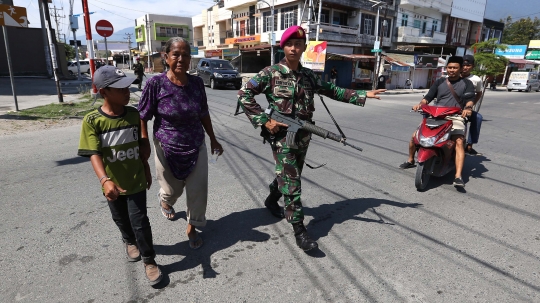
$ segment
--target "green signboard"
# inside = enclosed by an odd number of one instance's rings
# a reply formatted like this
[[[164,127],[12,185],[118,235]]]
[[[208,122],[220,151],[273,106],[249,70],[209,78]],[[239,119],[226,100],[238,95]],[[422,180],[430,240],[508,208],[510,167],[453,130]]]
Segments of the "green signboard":
[[[230,49],[223,49],[222,52],[223,56],[228,57],[234,56],[238,56],[239,54],[239,49],[237,48],[234,48]]]
[[[540,60],[540,50],[536,50],[534,51],[528,51],[526,54],[525,58],[531,60]]]

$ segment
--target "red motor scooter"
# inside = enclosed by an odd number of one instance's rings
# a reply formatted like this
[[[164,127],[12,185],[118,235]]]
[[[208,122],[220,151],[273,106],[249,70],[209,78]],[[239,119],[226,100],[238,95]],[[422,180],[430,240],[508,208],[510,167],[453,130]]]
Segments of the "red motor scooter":
[[[420,191],[425,189],[431,176],[440,177],[455,169],[455,147],[456,143],[450,139],[450,134],[453,124],[451,120],[445,120],[446,117],[462,113],[460,107],[441,107],[422,105],[420,112],[424,114],[424,118],[417,131],[413,141],[417,148],[417,162],[418,162],[415,179],[415,187]]]

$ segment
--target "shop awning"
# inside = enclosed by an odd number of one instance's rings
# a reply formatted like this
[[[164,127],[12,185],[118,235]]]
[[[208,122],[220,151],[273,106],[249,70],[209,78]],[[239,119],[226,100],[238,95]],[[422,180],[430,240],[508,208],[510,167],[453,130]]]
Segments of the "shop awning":
[[[510,63],[519,64],[533,64],[534,66],[535,62],[523,59],[508,59]]]
[[[327,53],[326,56],[326,60],[332,60],[353,61],[371,61],[371,60],[375,61],[375,56],[366,55],[358,54],[345,54]]]

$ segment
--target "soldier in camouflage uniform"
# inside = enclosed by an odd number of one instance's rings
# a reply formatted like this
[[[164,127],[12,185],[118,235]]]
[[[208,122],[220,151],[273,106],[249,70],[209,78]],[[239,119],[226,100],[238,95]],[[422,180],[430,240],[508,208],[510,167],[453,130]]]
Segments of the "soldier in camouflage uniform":
[[[275,162],[275,169],[276,177],[270,185],[270,194],[265,201],[265,205],[274,216],[281,218],[286,217],[287,221],[293,225],[297,245],[306,252],[318,246],[316,242],[309,238],[303,222],[304,217],[301,200],[301,175],[310,140],[311,134],[302,130],[298,131],[296,138],[297,148],[286,146],[286,131],[287,125],[268,118],[261,107],[254,99],[255,95],[265,94],[270,106],[281,114],[303,120],[312,121],[314,106],[314,96],[316,92],[333,99],[355,105],[364,106],[366,97],[380,99],[377,95],[381,90],[367,92],[340,88],[331,83],[323,82],[312,70],[305,68],[299,63],[301,55],[306,48],[305,41],[305,33],[301,26],[292,26],[284,32],[280,44],[284,51],[286,57],[279,63],[265,68],[244,85],[238,95],[240,105],[254,126],[262,128],[262,135],[271,145]],[[283,194],[285,202],[285,212],[281,209],[278,202]]]

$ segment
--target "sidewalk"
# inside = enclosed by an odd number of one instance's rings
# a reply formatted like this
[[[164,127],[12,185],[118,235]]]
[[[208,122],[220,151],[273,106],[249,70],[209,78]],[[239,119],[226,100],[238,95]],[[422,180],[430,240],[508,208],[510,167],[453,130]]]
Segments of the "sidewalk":
[[[15,81],[15,87],[19,110],[26,109],[42,105],[59,102],[55,83],[54,79],[40,78],[30,78],[18,77],[14,79]],[[80,92],[89,89],[91,82],[89,78],[83,76],[83,80],[61,80],[60,86],[64,102],[78,101]],[[15,111],[15,104],[11,88],[10,78],[6,77],[0,78],[0,113],[4,113],[8,111]]]

